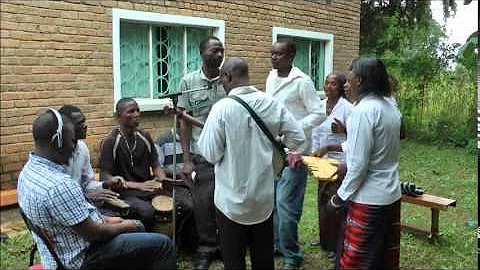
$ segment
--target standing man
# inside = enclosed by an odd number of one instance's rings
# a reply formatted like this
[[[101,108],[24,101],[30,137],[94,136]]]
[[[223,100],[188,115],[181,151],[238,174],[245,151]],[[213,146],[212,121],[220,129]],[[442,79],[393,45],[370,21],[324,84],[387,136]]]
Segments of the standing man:
[[[194,205],[194,215],[198,236],[198,246],[192,264],[193,269],[208,269],[210,263],[215,257],[218,252],[218,247],[217,230],[215,220],[215,211],[213,198],[214,192],[214,167],[201,154],[197,145],[198,139],[201,132],[201,128],[191,125],[191,123],[180,117],[181,130],[180,131],[184,165],[183,168],[183,173],[189,177],[194,170],[196,177],[193,179],[194,183],[192,190]],[[186,93],[181,96],[178,106],[192,116],[204,123],[211,109],[211,108],[216,101],[225,96],[225,92],[219,78],[219,68],[223,60],[224,54],[224,48],[222,43],[216,36],[209,36],[201,42],[199,48],[203,63],[202,68],[183,77],[180,86],[181,91],[200,89],[204,90]]]
[[[287,108],[304,130],[306,138],[306,148],[303,154],[311,154],[311,130],[320,124],[326,117],[320,100],[316,93],[314,85],[310,77],[292,65],[296,52],[295,44],[290,41],[281,41],[273,44],[271,58],[273,69],[266,80],[266,93],[274,98]],[[303,261],[304,253],[298,242],[298,225],[302,213],[306,181],[308,174],[306,165],[301,162],[293,162],[290,166],[285,168],[280,178],[276,179],[275,184],[276,197],[274,215],[275,245],[275,251],[281,253],[284,257],[283,269],[294,269],[300,267]],[[300,160],[301,152],[289,152],[289,160]]]
[[[95,180],[94,173],[90,160],[90,152],[85,142],[87,129],[86,118],[85,116],[79,107],[71,105],[64,105],[59,109],[59,113],[69,118],[74,127],[75,140],[74,138],[75,150],[68,164],[64,166],[66,173],[79,183],[86,197],[92,201],[103,214],[110,216],[117,216],[120,214],[102,207],[105,199],[110,199],[117,198],[119,194],[109,189],[119,189],[123,187],[124,183],[120,178],[116,178],[102,182]]]
[[[86,201],[79,183],[71,178],[62,166],[68,163],[74,151],[74,131],[73,126],[69,119],[60,115],[57,111],[51,110],[36,118],[33,124],[32,131],[35,144],[35,151],[29,157],[19,176],[17,189],[19,206],[31,223],[41,229],[48,235],[60,261],[66,269],[175,269],[175,256],[174,249],[170,240],[161,234],[136,232],[140,229],[136,221],[113,217],[102,217],[95,207]],[[45,269],[56,269],[57,265],[44,242],[34,233],[33,238],[38,246],[42,264]]]
[[[135,216],[143,222],[147,230],[152,228],[154,221],[154,210],[150,200],[158,194],[158,190],[161,185],[156,181],[148,181],[154,177],[162,181],[166,176],[158,160],[157,152],[152,139],[149,133],[139,128],[140,110],[136,101],[131,98],[121,98],[116,105],[116,117],[120,126],[113,129],[106,138],[102,141],[100,149],[100,159],[99,166],[101,171],[100,176],[101,180],[106,182],[113,181],[118,178],[126,182],[121,189],[117,190],[120,194],[120,198],[126,202],[134,212]],[[151,170],[154,174],[152,177]]]
[[[214,104],[198,142],[201,153],[207,160],[215,165],[215,200],[217,223],[219,229],[220,243],[225,269],[246,269],[245,261],[246,249],[250,248],[251,265],[253,269],[274,269],[273,246],[273,220],[272,215],[274,204],[274,176],[272,164],[272,158],[274,147],[266,135],[252,118],[250,114],[241,104],[234,100],[226,98]],[[262,92],[249,85],[248,64],[237,56],[226,61],[221,70],[221,80],[228,96],[236,96],[246,102],[264,122],[267,128],[275,135],[283,134],[285,144],[292,149],[299,149],[305,139],[302,129],[284,106]]]

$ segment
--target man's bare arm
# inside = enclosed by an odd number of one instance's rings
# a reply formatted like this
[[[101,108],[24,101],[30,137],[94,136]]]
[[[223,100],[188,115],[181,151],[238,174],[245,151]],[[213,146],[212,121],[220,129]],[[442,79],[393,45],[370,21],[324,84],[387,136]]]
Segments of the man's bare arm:
[[[118,223],[97,223],[93,221],[89,216],[88,218],[76,225],[72,226],[72,228],[76,233],[90,242],[95,241],[102,241],[110,239],[115,236],[122,233],[129,232],[133,232],[137,231],[137,225],[136,221],[132,220],[124,220]]]

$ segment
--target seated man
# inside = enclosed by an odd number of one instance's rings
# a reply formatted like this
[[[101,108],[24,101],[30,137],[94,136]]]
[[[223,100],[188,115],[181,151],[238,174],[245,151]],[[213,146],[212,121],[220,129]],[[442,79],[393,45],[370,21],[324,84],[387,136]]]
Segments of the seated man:
[[[111,207],[105,207],[105,200],[118,198],[119,194],[109,189],[112,188],[116,189],[121,188],[123,183],[117,178],[110,181],[101,182],[95,180],[94,173],[90,160],[90,153],[85,141],[87,128],[86,119],[80,108],[72,105],[65,105],[60,108],[59,113],[69,118],[69,120],[73,123],[75,136],[74,140],[75,148],[74,152],[68,164],[64,166],[66,173],[79,183],[87,199],[91,200],[102,214],[110,216],[116,216],[120,215],[117,211],[113,211]]]
[[[154,222],[154,215],[155,211],[151,203],[151,199],[158,194],[157,190],[161,187],[160,183],[155,181],[148,181],[152,179],[151,171],[153,171],[154,177],[158,180],[164,180],[166,176],[158,160],[157,151],[149,134],[145,131],[138,128],[140,116],[140,111],[138,105],[134,99],[130,98],[121,98],[116,105],[116,117],[120,126],[111,131],[109,135],[101,142],[99,164],[101,180],[107,182],[111,181],[115,178],[119,178],[125,182],[122,189],[116,189],[120,194],[120,199],[124,200],[130,207],[134,217],[140,219],[144,224],[147,230],[152,229]]]
[[[138,232],[139,228],[137,221],[113,217],[102,217],[95,207],[86,201],[80,185],[67,174],[62,166],[68,163],[74,149],[74,133],[73,126],[69,119],[60,115],[57,111],[51,110],[42,114],[34,121],[32,131],[35,144],[35,152],[30,154],[27,162],[19,175],[17,191],[18,201],[20,207],[32,224],[41,228],[50,238],[61,263],[68,269],[125,269],[175,269],[175,254],[171,241],[162,234]],[[56,263],[46,246],[37,235],[33,234],[34,240],[37,244],[44,269],[56,269]]]
[[[179,236],[181,242],[187,246],[193,248],[192,238],[195,237],[195,226],[193,214],[193,201],[192,194],[190,190],[193,185],[192,180],[184,175],[182,171],[183,165],[183,153],[178,133],[177,133],[175,146],[173,140],[173,129],[161,134],[155,143],[157,150],[159,163],[161,164],[168,178],[173,178],[173,173],[174,167],[173,160],[173,156],[176,152],[176,165],[175,178],[179,180],[178,182],[167,181],[163,183],[163,188],[171,197],[173,188],[175,185],[175,203],[177,211],[176,222],[176,231]]]

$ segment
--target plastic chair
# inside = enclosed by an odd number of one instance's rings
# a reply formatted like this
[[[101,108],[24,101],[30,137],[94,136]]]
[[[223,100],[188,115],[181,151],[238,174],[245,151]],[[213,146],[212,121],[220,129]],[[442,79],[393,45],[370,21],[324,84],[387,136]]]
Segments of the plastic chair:
[[[56,262],[57,266],[57,270],[64,270],[66,269],[60,260],[54,249],[53,242],[46,232],[41,228],[35,225],[30,221],[21,208],[20,209],[20,213],[27,227],[31,233],[35,233],[44,242],[48,249],[50,253]],[[36,250],[37,252],[37,247],[36,243],[33,243],[30,253],[29,270],[44,270],[42,264],[34,264],[34,257]]]

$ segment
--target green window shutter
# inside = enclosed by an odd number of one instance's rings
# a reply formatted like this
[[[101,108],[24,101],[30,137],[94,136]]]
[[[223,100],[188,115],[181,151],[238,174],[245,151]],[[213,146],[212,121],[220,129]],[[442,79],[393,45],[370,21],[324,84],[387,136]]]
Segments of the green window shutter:
[[[309,57],[309,41],[304,39],[294,39],[294,42],[296,46],[296,55],[293,64],[303,72],[308,75],[311,75]]]
[[[123,22],[121,22],[120,31],[120,61],[121,83],[121,96],[125,97],[146,98],[150,97],[149,84],[149,54],[148,25]]]
[[[200,42],[208,36],[212,34],[211,29],[199,28],[187,28],[187,72],[191,72],[200,69],[202,65],[202,59],[199,52],[199,46]]]
[[[126,22],[122,22],[120,32],[121,93],[122,97],[149,98],[158,98],[159,95],[178,91],[178,87],[182,77],[187,73],[198,69],[202,66],[202,61],[198,47],[201,40],[212,33],[212,29],[206,28],[187,28],[180,26],[168,26],[152,25],[152,43],[150,49],[149,35],[150,25]],[[152,75],[152,88],[153,96],[150,92],[150,75]],[[149,61],[151,61],[153,70],[150,71]],[[187,55],[188,62],[185,61],[185,52]],[[187,42],[185,47],[185,36]],[[150,50],[152,59],[149,59],[150,55]]]
[[[312,56],[311,60],[312,62],[311,66],[312,68],[311,77],[314,83],[315,87],[317,91],[322,90],[323,90],[323,84],[325,73],[324,75],[325,51],[325,42],[316,41],[312,43]]]
[[[165,92],[174,92],[178,91],[178,87],[181,79],[184,73],[184,39],[183,41],[184,33],[184,27],[165,27],[166,29],[167,52],[168,58],[168,67],[167,71],[168,81],[168,86]]]

